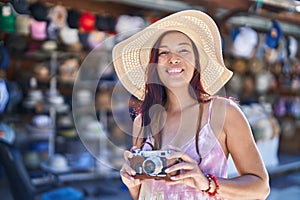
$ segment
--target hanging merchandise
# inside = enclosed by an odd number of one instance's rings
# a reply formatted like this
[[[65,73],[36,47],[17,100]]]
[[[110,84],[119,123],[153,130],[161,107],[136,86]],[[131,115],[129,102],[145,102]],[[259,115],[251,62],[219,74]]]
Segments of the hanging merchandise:
[[[22,89],[19,84],[15,81],[9,81],[8,83],[7,81],[7,86],[9,94],[9,101],[7,105],[7,111],[11,113],[12,111],[16,110],[17,107],[20,102],[21,104],[21,102],[23,98],[23,93]]]
[[[12,8],[11,8],[9,4],[5,4],[1,6],[0,15],[0,30],[1,30],[5,32],[11,33],[15,32],[16,28],[15,27],[15,23],[16,17],[14,13]]]
[[[9,99],[9,95],[6,83],[3,79],[0,79],[0,113],[3,113],[5,110]]]
[[[77,73],[80,65],[78,59],[76,58],[67,58],[59,67],[59,80],[66,83],[72,83],[76,80],[77,76]]]
[[[47,31],[49,39],[53,40],[57,40],[58,38],[59,33],[62,28],[67,26],[67,20],[66,22],[67,16],[67,12],[66,8],[60,5],[59,5],[52,7],[49,11],[48,18],[50,21],[48,27],[47,26]]]
[[[53,24],[55,28],[62,28],[66,26],[67,26],[67,11],[65,7],[60,5],[57,5],[51,8],[50,8],[48,16],[49,20],[50,18],[50,23],[52,23]]]
[[[95,30],[91,32],[90,32],[87,39],[88,44],[92,49],[95,48],[102,43],[102,42],[105,38],[105,32],[96,30]]]
[[[274,20],[272,22],[272,26],[270,30],[268,32],[266,36],[266,43],[269,48],[277,48],[282,37],[282,30],[278,22]]]
[[[30,16],[28,15],[18,15],[16,18],[15,24],[16,26],[16,33],[24,35],[29,35],[30,31]]]
[[[116,31],[118,34],[118,40],[123,40],[139,31],[143,28],[145,27],[145,22],[141,17],[137,16],[122,15],[118,17],[117,22],[115,27]]]
[[[32,3],[29,8],[30,12],[31,10],[31,15],[35,20],[40,21],[48,21],[48,8],[42,3],[38,1],[37,1],[33,3]]]
[[[28,48],[28,45],[26,39],[22,36],[24,35],[16,34],[10,34],[5,42],[7,49],[11,56],[12,55],[20,55],[24,53]]]
[[[265,70],[267,65],[266,64],[265,60],[264,59],[252,58],[252,59],[248,61],[248,67],[249,71],[253,74],[258,74],[264,70]]]
[[[68,45],[71,44],[79,42],[78,29],[67,27],[69,26],[66,26],[61,29],[59,34],[60,38],[64,44]]]
[[[95,24],[96,20],[95,15],[91,13],[86,11],[87,12],[83,12],[79,20],[79,29],[80,31],[88,33],[95,29]]]
[[[31,35],[32,39],[39,40],[45,40],[47,37],[47,23],[46,21],[42,21],[32,20],[30,27],[31,31]]]
[[[287,45],[288,57],[291,59],[295,59],[298,49],[298,42],[295,37],[291,36],[288,36],[287,39]]]
[[[80,12],[76,10],[73,9],[69,9],[67,15],[67,23],[70,28],[78,29],[79,27],[79,20],[81,16]]]
[[[258,42],[258,37],[257,32],[253,29],[249,27],[241,27],[240,26],[239,31],[235,37],[232,48],[232,54],[237,57],[248,58],[250,58],[254,56],[255,48],[257,46]]]
[[[9,67],[10,63],[10,56],[7,49],[4,45],[2,41],[0,41],[0,70],[3,69],[7,69]]]
[[[29,0],[10,0],[10,2],[14,9],[18,14],[24,15],[28,15],[30,14],[29,5]]]
[[[9,144],[13,144],[15,140],[15,133],[13,129],[8,125],[4,123],[0,122],[0,140],[4,141],[4,142]]]

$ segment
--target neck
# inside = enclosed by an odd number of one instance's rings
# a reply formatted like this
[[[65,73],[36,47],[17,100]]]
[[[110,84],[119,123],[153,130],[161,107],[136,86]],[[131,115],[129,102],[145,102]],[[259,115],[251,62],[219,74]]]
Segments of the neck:
[[[179,90],[181,91],[172,90],[172,92],[169,90],[167,90],[167,101],[165,105],[167,111],[169,112],[173,112],[182,111],[198,103],[196,99],[192,98],[188,90],[188,89],[184,90]]]

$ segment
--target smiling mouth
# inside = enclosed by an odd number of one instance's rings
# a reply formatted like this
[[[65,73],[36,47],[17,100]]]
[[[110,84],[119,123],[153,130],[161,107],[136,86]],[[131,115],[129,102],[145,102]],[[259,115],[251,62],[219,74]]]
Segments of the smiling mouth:
[[[177,69],[174,68],[172,69],[168,69],[167,72],[168,74],[173,75],[182,73],[184,70],[183,69],[175,68]]]

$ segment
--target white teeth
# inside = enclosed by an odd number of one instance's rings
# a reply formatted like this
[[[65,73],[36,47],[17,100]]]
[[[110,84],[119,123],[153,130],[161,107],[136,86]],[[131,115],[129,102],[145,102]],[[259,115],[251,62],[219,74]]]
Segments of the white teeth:
[[[181,69],[170,69],[169,68],[168,73],[179,73],[183,70]]]

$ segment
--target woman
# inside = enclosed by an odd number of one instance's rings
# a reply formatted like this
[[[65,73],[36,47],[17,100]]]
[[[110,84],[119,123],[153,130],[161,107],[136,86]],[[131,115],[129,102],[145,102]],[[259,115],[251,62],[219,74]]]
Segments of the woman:
[[[225,67],[222,56],[220,34],[213,20],[201,11],[188,10],[176,13],[160,20],[138,33],[116,45],[113,51],[114,66],[119,79],[128,91],[141,101],[140,114],[135,117],[133,128],[133,146],[145,150],[172,149],[172,152],[168,159],[176,158],[182,161],[167,168],[165,172],[172,175],[170,180],[138,179],[133,177],[138,173],[130,166],[129,160],[133,157],[133,153],[129,151],[124,152],[125,162],[120,171],[123,183],[128,187],[133,199],[265,199],[269,193],[268,175],[253,138],[248,122],[236,103],[229,99],[215,96],[232,76],[232,72]],[[230,153],[239,173],[239,177],[227,178],[227,159]]]

